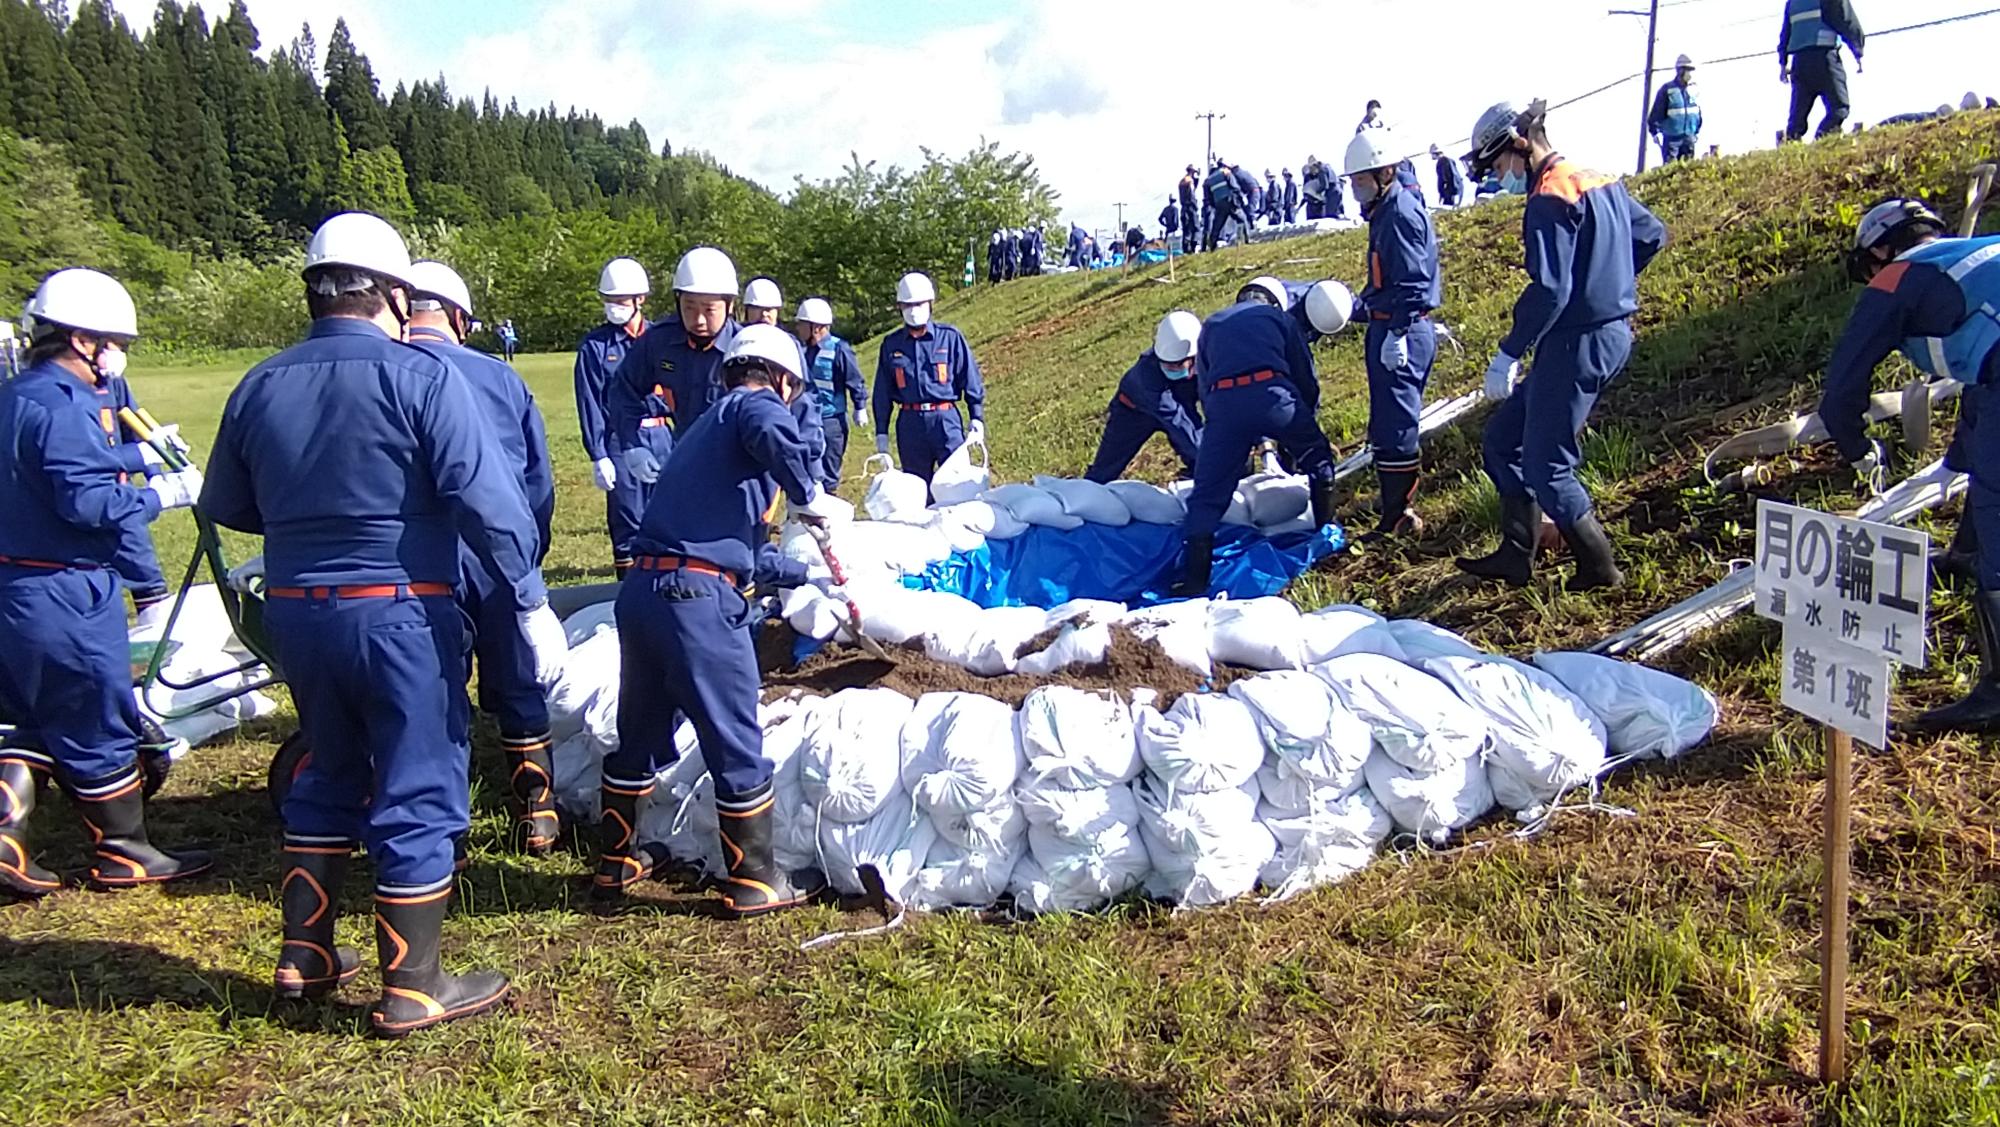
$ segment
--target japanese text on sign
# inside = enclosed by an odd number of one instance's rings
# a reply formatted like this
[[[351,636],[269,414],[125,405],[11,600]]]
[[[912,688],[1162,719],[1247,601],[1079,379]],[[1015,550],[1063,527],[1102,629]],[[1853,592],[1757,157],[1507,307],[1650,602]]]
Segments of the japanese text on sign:
[[[1758,505],[1755,580],[1757,614],[1784,623],[1789,636],[1808,634],[1897,663],[1920,668],[1925,664],[1925,620],[1928,579],[1929,536],[1894,526],[1836,516],[1763,500]]]
[[[1787,708],[1846,733],[1877,750],[1885,748],[1893,668],[1884,656],[1842,645],[1814,631],[1788,622],[1784,629],[1781,671],[1783,705]]]

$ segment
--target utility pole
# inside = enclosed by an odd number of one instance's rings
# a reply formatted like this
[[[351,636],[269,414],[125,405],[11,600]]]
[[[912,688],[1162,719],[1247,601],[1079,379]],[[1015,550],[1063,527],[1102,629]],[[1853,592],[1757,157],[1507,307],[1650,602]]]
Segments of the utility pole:
[[[1613,10],[1607,14],[1616,15],[1645,16],[1648,20],[1647,42],[1642,87],[1641,125],[1638,144],[1637,171],[1644,172],[1647,165],[1650,130],[1647,121],[1651,111],[1653,92],[1653,79],[1659,7],[1659,0],[1651,0],[1649,11]]]
[[[1194,115],[1196,120],[1205,120],[1207,124],[1207,130],[1206,155],[1202,170],[1204,177],[1211,170],[1214,163],[1213,142],[1214,122],[1219,119],[1226,119],[1227,115],[1208,112]]]

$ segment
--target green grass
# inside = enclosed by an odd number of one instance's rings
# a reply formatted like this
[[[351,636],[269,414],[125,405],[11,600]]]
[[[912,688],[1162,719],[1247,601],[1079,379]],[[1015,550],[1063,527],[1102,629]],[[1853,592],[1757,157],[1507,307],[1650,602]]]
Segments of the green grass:
[[[800,940],[851,923],[830,908],[739,926],[704,919],[664,886],[626,915],[589,912],[580,854],[529,862],[506,854],[491,733],[481,735],[471,876],[447,935],[447,963],[507,966],[519,990],[507,1012],[393,1045],[360,1037],[374,972],[331,1003],[288,1009],[268,989],[277,940],[275,829],[263,798],[262,768],[289,717],[191,757],[152,809],[158,839],[214,845],[219,876],[189,888],[104,896],[72,891],[0,915],[0,1123],[1150,1124],[1154,1123],[1971,1124],[2000,1122],[2000,856],[1991,833],[2000,778],[1989,742],[1904,742],[1857,765],[1851,1087],[1833,1096],[1814,1085],[1820,752],[1811,729],[1778,711],[1774,630],[1747,618],[1714,632],[1670,663],[1721,696],[1727,719],[1711,745],[1683,762],[1622,773],[1606,794],[1639,818],[1566,817],[1530,842],[1487,828],[1469,851],[1386,859],[1352,881],[1267,911],[1249,904],[1182,916],[1141,906],[1010,926],[960,917],[925,918],[892,935],[804,955]],[[1424,544],[1335,561],[1293,588],[1302,604],[1344,599],[1441,622],[1509,653],[1588,642],[1707,584],[1747,548],[1752,498],[1718,496],[1699,483],[1699,451],[1719,436],[1806,403],[1852,297],[1837,266],[1849,208],[1912,187],[1945,204],[1962,169],[1993,142],[1995,114],[1732,160],[1680,165],[1638,181],[1638,192],[1673,228],[1675,243],[1648,275],[1632,373],[1607,396],[1586,443],[1589,475],[1636,582],[1602,600],[1561,594],[1559,568],[1525,593],[1461,583],[1448,556],[1490,541],[1495,500],[1477,465],[1477,421],[1428,443]],[[1165,270],[1027,280],[953,301],[941,314],[966,330],[988,373],[996,466],[1005,477],[1081,469],[1111,387],[1169,308],[1214,309],[1254,274],[1359,276],[1362,242],[1348,234],[1202,256],[1164,285]],[[1439,363],[1436,395],[1475,387],[1518,283],[1517,203],[1446,218],[1447,311],[1468,351]],[[564,583],[606,574],[601,508],[576,441],[566,356],[521,360],[549,420],[561,493],[550,573]],[[136,371],[139,396],[202,448],[239,367]],[[1900,684],[1906,708],[1946,700],[1973,671],[1962,598],[1937,601],[1933,668]],[[1366,419],[1359,339],[1349,334],[1321,349],[1327,427],[1351,447]],[[1824,456],[1808,456],[1770,492],[1813,504],[1852,505],[1851,487]],[[44,861],[74,871],[85,851],[74,821],[54,803],[35,824]],[[342,897],[341,939],[367,948],[365,862]],[[193,542],[188,518],[173,514],[157,530],[170,572]],[[1163,478],[1170,455],[1156,443],[1138,469]]]

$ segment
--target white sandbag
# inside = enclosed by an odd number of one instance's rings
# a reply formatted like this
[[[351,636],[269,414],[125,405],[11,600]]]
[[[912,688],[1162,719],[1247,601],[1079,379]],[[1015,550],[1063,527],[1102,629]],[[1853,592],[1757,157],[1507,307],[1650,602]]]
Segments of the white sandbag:
[[[938,836],[930,820],[917,813],[908,795],[898,793],[872,817],[861,822],[822,821],[819,828],[819,846],[827,880],[843,895],[856,896],[865,893],[858,871],[862,865],[873,865],[879,872],[890,898],[907,903],[917,890],[917,879]]]
[[[1369,788],[1364,787],[1346,795],[1340,795],[1330,788],[1322,788],[1314,792],[1302,812],[1290,813],[1274,809],[1266,802],[1259,804],[1257,817],[1273,833],[1282,849],[1294,849],[1311,840],[1327,846],[1373,851],[1388,839],[1393,827],[1393,819]]]
[[[616,599],[581,607],[562,621],[568,647],[573,649],[583,643],[603,629],[616,629],[615,616]]]
[[[930,489],[936,505],[947,506],[975,500],[990,487],[989,454],[984,441],[963,443],[937,467],[932,477]],[[976,448],[978,456],[976,465],[973,456]]]
[[[1494,809],[1495,800],[1484,764],[1476,757],[1455,761],[1439,771],[1418,773],[1380,752],[1370,757],[1365,769],[1368,787],[1400,829],[1433,844],[1442,844],[1453,830],[1469,824]]]
[[[970,812],[932,816],[942,841],[968,853],[1001,853],[1024,842],[1028,821],[1014,795],[1010,793],[1002,796],[985,808]]]
[[[1453,632],[1421,620],[1406,619],[1390,621],[1387,625],[1390,632],[1404,651],[1403,660],[1414,662],[1431,657],[1474,657],[1485,656],[1484,652]]]
[[[1034,485],[1050,492],[1059,498],[1066,512],[1091,523],[1120,527],[1130,524],[1133,518],[1130,508],[1106,485],[1082,479],[1059,478],[1038,474],[1033,480]]]
[[[1010,797],[1024,760],[1016,738],[1013,711],[1002,701],[970,693],[931,693],[918,698],[900,733],[901,781],[922,812],[930,816],[968,814]]]
[[[1621,758],[1676,758],[1705,741],[1719,719],[1715,698],[1705,689],[1679,677],[1643,665],[1587,653],[1536,653],[1533,664],[1554,676],[1593,711],[1606,726],[1610,752]]]
[[[1070,788],[1024,779],[1015,792],[1020,812],[1030,827],[1040,827],[1055,836],[1082,842],[1117,826],[1136,826],[1139,815],[1135,797],[1130,784]]]
[[[1290,810],[1303,810],[1307,791],[1328,786],[1341,794],[1349,793],[1362,784],[1362,769],[1373,748],[1373,729],[1343,704],[1328,683],[1314,674],[1300,671],[1273,671],[1231,684],[1228,695],[1247,704],[1257,725],[1266,756],[1258,774],[1260,787],[1277,792],[1277,800]]]
[[[1407,660],[1407,654],[1382,616],[1357,606],[1333,605],[1301,615],[1301,633],[1304,661],[1309,667],[1349,653],[1375,653],[1400,660]]]
[[[1201,598],[1130,610],[1118,624],[1130,629],[1139,640],[1156,643],[1171,661],[1205,678],[1212,675],[1212,664],[1209,654],[1209,600]]]
[[[1076,529],[1084,523],[1083,518],[1069,513],[1065,508],[1061,499],[1049,491],[1033,485],[1016,483],[1000,486],[981,495],[980,499],[1006,510],[1024,524],[1062,529]]]
[[[895,582],[876,579],[849,585],[847,592],[860,610],[864,633],[887,645],[898,645],[935,631],[946,635],[969,632],[982,608],[969,600],[949,592],[913,590]]]
[[[600,816],[602,761],[608,750],[582,730],[554,743],[550,753],[556,803],[568,820],[583,825],[595,824]]]
[[[1491,725],[1484,715],[1462,701],[1452,690],[1438,679],[1410,665],[1374,654],[1350,654],[1314,667],[1312,671],[1330,684],[1340,700],[1370,728],[1378,749],[1411,770],[1421,772],[1437,771],[1468,759],[1477,761],[1491,738]]]
[[[849,823],[868,821],[901,791],[899,745],[901,729],[913,709],[913,701],[891,689],[846,689],[828,698],[809,718],[798,757],[804,798],[827,820]]]
[[[880,521],[902,514],[917,513],[927,508],[929,501],[928,487],[921,477],[893,469],[887,469],[873,476],[864,498],[864,508],[872,519]]]
[[[882,571],[897,575],[922,574],[932,563],[948,558],[953,550],[949,538],[932,524],[927,510],[918,510],[916,523],[885,519],[858,522],[841,527],[833,537],[832,550],[851,577],[863,576],[873,571]]]
[[[1047,613],[1036,607],[997,607],[980,609],[949,629],[934,628],[925,634],[925,651],[931,659],[963,668],[982,676],[998,676],[1014,672],[1020,650],[1046,629]]]
[[[1254,714],[1243,701],[1231,696],[1192,693],[1181,695],[1165,713],[1147,703],[1134,708],[1134,722],[1140,753],[1150,775],[1168,791],[1179,793],[1206,793],[1238,789],[1251,782],[1265,759],[1265,746]]]
[[[1493,738],[1487,753],[1488,774],[1498,803],[1509,810],[1535,815],[1569,789],[1586,785],[1603,771],[1606,761],[1606,728],[1586,704],[1547,672],[1508,659],[1448,657],[1427,659],[1420,666],[1451,688],[1462,700],[1482,712],[1490,722]]]
[[[930,848],[925,867],[919,874],[911,901],[913,906],[926,909],[959,907],[972,908],[990,906],[1006,893],[1015,867],[1028,854],[1024,836],[1002,851],[986,853],[968,851],[945,841],[941,837]]]
[[[1128,824],[1117,824],[1083,842],[1058,836],[1046,828],[1031,825],[1028,836],[1029,856],[1017,864],[1010,884],[1019,906],[1032,913],[1093,910],[1137,887],[1151,869],[1150,859],[1137,826]]]
[[[1043,650],[1020,657],[1015,670],[1020,673],[1035,676],[1048,676],[1069,667],[1097,665],[1107,661],[1112,643],[1111,626],[1123,619],[1127,610],[1122,604],[1089,600],[1075,600],[1048,611],[1046,629],[1059,629],[1060,633]]]
[[[1109,691],[1091,692],[1066,686],[1048,686],[1034,690],[1023,702],[1018,717],[1021,747],[1026,757],[1025,777],[1036,783],[1064,787],[1101,787],[1126,782],[1138,775],[1142,765],[1136,742],[1131,711],[1124,701]]]
[[[1142,837],[1153,865],[1144,883],[1148,893],[1187,906],[1207,906],[1226,902],[1254,890],[1262,870],[1276,852],[1277,844],[1270,831],[1255,820],[1258,796],[1255,783],[1208,793],[1176,793],[1149,776],[1135,785]]]
[[[1165,525],[1178,525],[1185,521],[1185,503],[1169,490],[1149,483],[1131,480],[1121,480],[1108,483],[1107,487],[1129,510],[1132,520],[1143,523]]]
[[[1245,479],[1238,485],[1238,493],[1243,497],[1252,523],[1260,528],[1280,525],[1298,518],[1310,510],[1310,485],[1305,475],[1267,474],[1254,475]]]
[[[614,749],[619,745],[616,724],[620,685],[622,654],[616,627],[604,626],[569,649],[562,676],[546,693],[552,737],[560,740],[586,730],[605,747]]]
[[[1367,868],[1378,856],[1378,849],[1327,844],[1315,838],[1308,838],[1292,848],[1281,845],[1261,873],[1261,883],[1270,890],[1267,902],[1284,902],[1313,889],[1334,885]]]
[[[1027,530],[1028,524],[1015,516],[1010,509],[976,498],[962,503],[939,508],[937,512],[945,532],[958,550],[969,551],[978,546],[972,538],[1002,540],[1017,538]]]
[[[831,639],[848,624],[849,614],[846,603],[829,595],[815,586],[805,585],[785,592],[781,610],[782,616],[796,634],[820,641]]]
[[[663,844],[669,857],[680,864],[697,868],[710,877],[721,877],[727,870],[720,842],[713,784],[691,726],[684,722],[676,734],[676,744],[684,749],[680,760],[656,777],[653,796],[641,806],[634,838],[639,844]]]
[[[1296,669],[1304,666],[1300,616],[1293,605],[1281,597],[1272,596],[1245,600],[1216,600],[1209,607],[1209,652],[1212,661],[1262,670]]]

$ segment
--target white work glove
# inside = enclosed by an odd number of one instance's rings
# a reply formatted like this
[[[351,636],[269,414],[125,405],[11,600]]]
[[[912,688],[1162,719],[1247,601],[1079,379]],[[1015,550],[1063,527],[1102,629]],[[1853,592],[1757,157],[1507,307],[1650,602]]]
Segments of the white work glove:
[[[1850,464],[1861,484],[1871,496],[1881,496],[1887,487],[1888,453],[1884,444],[1878,440],[1870,440],[1868,453]]]
[[[531,610],[517,613],[517,622],[522,635],[529,645],[534,660],[536,681],[544,688],[551,687],[561,680],[565,669],[568,653],[567,638],[560,621],[545,601]]]
[[[1496,402],[1503,401],[1511,394],[1520,372],[1520,360],[1500,351],[1489,367],[1485,377],[1484,392],[1487,398]]]
[[[1791,74],[1789,66],[1781,63],[1780,72],[1780,79],[1781,84],[1789,84],[1791,80]]]
[[[1409,362],[1409,353],[1407,333],[1391,330],[1387,334],[1384,346],[1382,362],[1389,371],[1397,371],[1407,366]]]
[[[852,426],[856,429],[867,429],[869,425],[869,419],[867,413],[861,409],[855,409],[852,414]]]
[[[196,503],[203,486],[203,477],[199,469],[190,468],[176,472],[149,475],[145,486],[159,498],[161,511],[190,507]]]
[[[259,554],[228,570],[226,581],[231,589],[246,593],[252,592],[266,577],[265,557]]]
[[[164,424],[152,429],[152,435],[157,440],[184,457],[190,453],[190,446],[180,437],[178,424]]]
[[[966,434],[966,442],[973,444],[983,444],[985,439],[985,428],[982,420],[975,419],[971,421]]]
[[[616,487],[617,475],[615,464],[609,457],[596,459],[593,465],[593,474],[596,486],[600,491],[610,492]]]
[[[624,456],[627,471],[641,484],[650,486],[657,482],[661,468],[659,460],[649,449],[642,446],[631,448],[625,451]]]
[[[152,444],[145,442],[136,443],[142,463],[146,468],[149,474],[154,471],[162,469],[165,465],[165,459],[158,450]]]
[[[878,434],[876,438],[876,453],[879,455],[887,455],[889,452],[889,439],[886,435]]]

